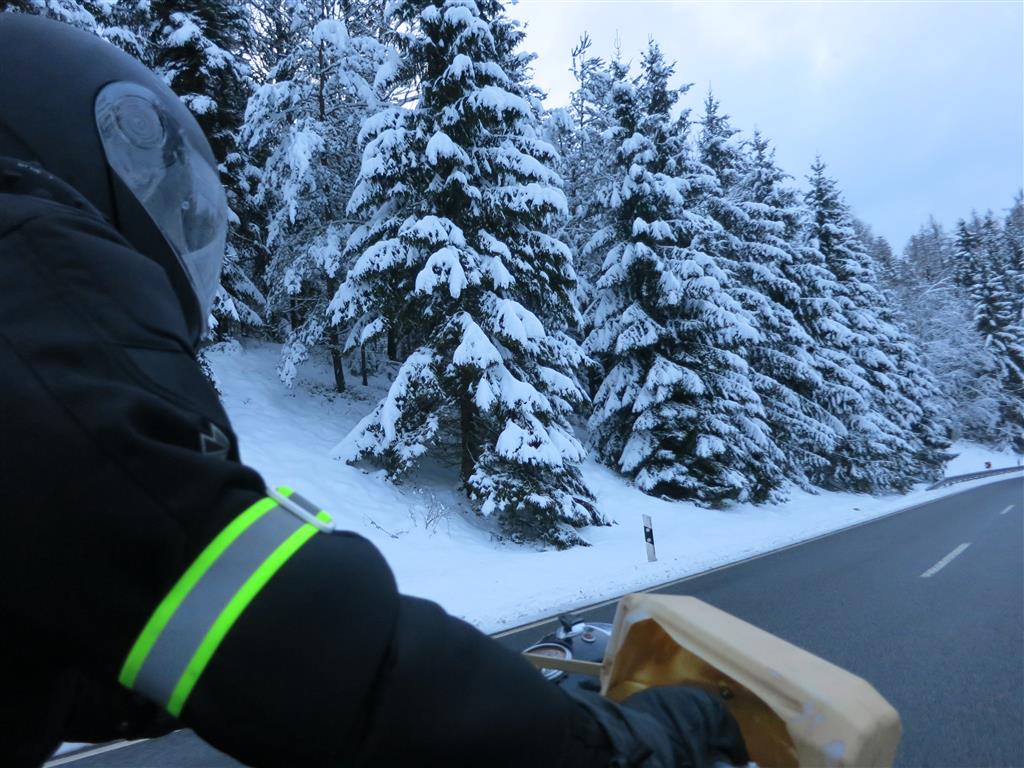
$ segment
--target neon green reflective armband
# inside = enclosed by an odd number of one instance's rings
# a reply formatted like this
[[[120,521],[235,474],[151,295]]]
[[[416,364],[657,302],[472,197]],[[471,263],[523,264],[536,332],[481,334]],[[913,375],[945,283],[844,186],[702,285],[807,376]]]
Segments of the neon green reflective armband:
[[[266,491],[268,495],[242,512],[212,540],[183,574],[154,611],[128,654],[119,676],[120,683],[145,695],[165,707],[171,715],[179,716],[201,675],[235,622],[279,569],[316,533],[332,531],[330,516],[289,488]]]

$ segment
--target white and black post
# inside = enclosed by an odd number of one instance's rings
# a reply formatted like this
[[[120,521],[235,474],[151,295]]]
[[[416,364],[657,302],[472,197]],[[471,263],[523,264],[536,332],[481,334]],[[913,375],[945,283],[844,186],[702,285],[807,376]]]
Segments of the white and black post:
[[[644,534],[646,545],[648,562],[652,562],[656,561],[656,557],[653,530],[651,518],[649,515],[643,514]]]

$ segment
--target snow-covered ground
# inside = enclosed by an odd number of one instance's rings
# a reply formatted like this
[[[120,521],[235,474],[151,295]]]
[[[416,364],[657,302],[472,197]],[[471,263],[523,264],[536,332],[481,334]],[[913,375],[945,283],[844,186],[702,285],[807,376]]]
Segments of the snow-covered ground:
[[[616,525],[586,529],[583,536],[594,546],[560,552],[520,546],[501,541],[494,524],[471,513],[465,500],[454,490],[456,467],[429,465],[403,485],[388,483],[381,472],[349,466],[331,458],[331,451],[386,390],[387,378],[380,375],[363,388],[357,376],[349,376],[349,393],[335,395],[327,362],[313,359],[301,368],[293,389],[285,388],[276,375],[279,346],[248,340],[219,345],[208,352],[227,409],[240,440],[243,460],[260,470],[269,484],[291,486],[332,513],[339,524],[372,540],[386,556],[403,592],[436,600],[449,611],[491,632],[698,572],[822,534],[964,488],[960,486],[933,491],[917,490],[905,496],[873,497],[853,494],[792,492],[788,503],[770,506],[740,505],[725,511],[712,511],[685,503],[661,501],[641,493],[609,469],[588,461],[583,473],[602,510]],[[948,467],[949,476],[982,470],[988,460],[995,468],[1015,465],[1020,458],[965,443],[954,448],[960,454]],[[658,561],[647,562],[641,519],[644,513],[653,519]]]
[[[1016,466],[1024,462],[1024,458],[1009,451],[1002,452],[972,443],[959,443],[954,445],[951,452],[958,454],[946,467],[946,476],[952,476],[984,471],[990,468],[995,469]],[[987,463],[991,463],[991,467],[986,467]]]

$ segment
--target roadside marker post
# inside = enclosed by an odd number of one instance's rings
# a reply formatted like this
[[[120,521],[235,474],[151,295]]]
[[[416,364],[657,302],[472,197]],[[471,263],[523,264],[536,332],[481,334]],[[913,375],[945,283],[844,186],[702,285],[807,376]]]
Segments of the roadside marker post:
[[[653,530],[651,518],[649,515],[643,514],[644,534],[646,545],[648,563],[656,561],[656,557]]]

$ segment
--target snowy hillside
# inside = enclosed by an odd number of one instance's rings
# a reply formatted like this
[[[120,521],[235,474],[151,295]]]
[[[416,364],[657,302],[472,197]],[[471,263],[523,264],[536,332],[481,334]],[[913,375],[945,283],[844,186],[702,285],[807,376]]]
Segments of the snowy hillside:
[[[333,448],[382,395],[387,384],[383,376],[364,388],[355,380],[346,396],[331,391],[332,371],[319,357],[302,367],[292,390],[284,387],[277,377],[279,346],[247,340],[214,346],[208,353],[227,409],[240,439],[243,459],[260,470],[269,484],[291,485],[332,512],[341,525],[371,539],[385,554],[403,591],[438,601],[450,612],[492,631],[690,574],[798,541],[949,492],[917,490],[908,496],[871,497],[848,494],[791,492],[788,504],[770,506],[741,505],[726,511],[710,511],[685,503],[661,501],[641,493],[612,471],[591,461],[584,463],[584,477],[596,496],[600,511],[616,525],[584,529],[581,534],[594,546],[561,551],[523,547],[500,541],[496,526],[470,513],[465,499],[454,491],[458,467],[429,466],[404,487],[388,483],[379,472],[367,472],[330,458]],[[961,454],[952,464],[951,474],[983,469],[985,460],[997,467],[1014,464],[1015,459],[977,446],[957,446]],[[659,561],[647,563],[641,523],[643,513],[653,518]]]

